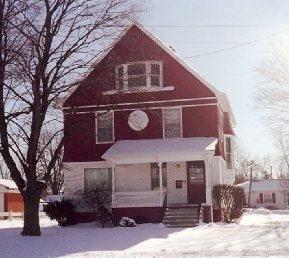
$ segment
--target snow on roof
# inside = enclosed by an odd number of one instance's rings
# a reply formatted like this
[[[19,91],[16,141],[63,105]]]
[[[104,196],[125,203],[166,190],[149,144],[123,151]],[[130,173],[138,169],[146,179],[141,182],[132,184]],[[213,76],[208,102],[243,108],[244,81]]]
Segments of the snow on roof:
[[[256,180],[252,181],[252,191],[257,191],[255,192],[262,191],[279,191],[283,189],[285,187],[289,189],[289,179],[263,179],[259,180]],[[248,192],[249,190],[249,186],[250,182],[248,181],[239,184],[235,186],[239,186],[243,188],[245,192]]]
[[[193,138],[176,138],[156,139],[134,140],[130,140],[118,141],[112,146],[103,154],[102,158],[113,161],[122,159],[137,160],[142,160],[145,162],[149,161],[153,162],[162,161],[164,162],[169,161],[176,160],[180,161],[185,159],[188,155],[192,156],[194,154],[201,154],[207,151],[214,151],[217,143],[217,138],[211,137],[208,138],[204,137],[195,137]]]
[[[11,189],[15,190],[18,189],[14,181],[13,180],[5,179],[0,179],[0,186],[5,187],[3,188]]]

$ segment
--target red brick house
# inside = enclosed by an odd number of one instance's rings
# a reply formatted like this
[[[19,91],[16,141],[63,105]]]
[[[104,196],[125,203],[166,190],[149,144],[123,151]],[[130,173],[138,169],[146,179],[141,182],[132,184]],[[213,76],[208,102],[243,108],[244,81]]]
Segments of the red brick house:
[[[162,222],[165,206],[173,208],[184,207],[193,207],[197,204],[202,204],[206,211],[212,205],[211,190],[213,185],[221,183],[232,183],[234,178],[233,164],[234,160],[234,118],[226,95],[212,86],[191,68],[169,47],[144,27],[138,24],[134,24],[121,34],[108,51],[100,59],[89,74],[67,98],[63,106],[66,135],[64,156],[65,168],[65,195],[70,196],[74,191],[88,187],[101,180],[106,180],[112,184],[112,212],[117,220],[122,216],[128,216],[132,218],[143,217],[151,222]]]

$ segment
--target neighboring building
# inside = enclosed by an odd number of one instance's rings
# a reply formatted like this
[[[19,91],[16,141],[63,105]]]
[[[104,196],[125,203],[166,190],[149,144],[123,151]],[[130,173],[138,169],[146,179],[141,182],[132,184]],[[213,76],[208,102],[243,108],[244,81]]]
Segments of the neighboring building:
[[[23,212],[24,210],[24,205],[22,196],[17,187],[14,181],[6,179],[0,179],[0,212],[7,212],[11,211],[16,212]]]
[[[172,205],[185,204],[189,205],[201,203],[207,212],[212,203],[211,196],[212,186],[221,183],[234,183],[234,118],[226,95],[213,87],[182,60],[174,51],[141,25],[135,24],[123,32],[120,37],[94,67],[88,75],[68,97],[63,106],[66,134],[64,155],[65,179],[64,194],[68,196],[79,190],[90,187],[101,180],[106,180],[112,183],[112,212],[117,220],[122,216],[136,217],[141,216],[152,222],[161,222],[165,203]]]
[[[289,179],[262,179],[260,180],[255,180],[252,182],[251,191],[250,206],[254,208],[265,207],[265,208],[288,209],[289,205]],[[249,187],[250,183],[251,182],[247,181],[237,185],[243,188],[245,192],[246,196],[246,200],[248,204],[249,191]]]

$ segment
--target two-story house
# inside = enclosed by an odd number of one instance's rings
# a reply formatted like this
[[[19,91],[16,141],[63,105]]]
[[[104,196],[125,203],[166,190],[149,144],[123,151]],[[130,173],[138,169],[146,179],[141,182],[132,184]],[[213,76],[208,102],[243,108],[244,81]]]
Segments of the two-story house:
[[[88,188],[102,181],[111,182],[112,200],[111,206],[114,217],[119,220],[121,216],[127,216],[132,218],[143,217],[151,222],[160,222],[163,218],[164,206],[173,207],[192,207],[196,204],[202,204],[205,212],[210,213],[212,202],[211,194],[212,186],[221,183],[233,183],[234,177],[233,163],[234,159],[234,118],[226,95],[216,89],[185,63],[172,49],[141,25],[135,24],[127,28],[100,59],[89,74],[67,98],[63,106],[66,134],[64,155],[65,173],[65,195],[69,196],[78,190]],[[89,213],[82,213],[83,219]]]

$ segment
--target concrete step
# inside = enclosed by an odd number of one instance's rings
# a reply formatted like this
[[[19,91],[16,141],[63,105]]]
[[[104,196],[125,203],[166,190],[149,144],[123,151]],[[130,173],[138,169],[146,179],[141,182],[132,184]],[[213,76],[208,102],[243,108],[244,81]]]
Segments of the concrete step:
[[[198,224],[198,221],[196,220],[165,220],[162,222],[166,225],[175,225],[190,224]]]
[[[164,225],[168,227],[193,227],[198,225],[198,213],[197,206],[185,205],[177,205],[179,206],[173,205],[175,206],[169,205],[166,209],[163,221]]]
[[[167,214],[163,217],[168,219],[171,218],[175,218],[179,219],[183,218],[192,219],[198,218],[198,215],[197,214],[191,215],[171,215]]]

